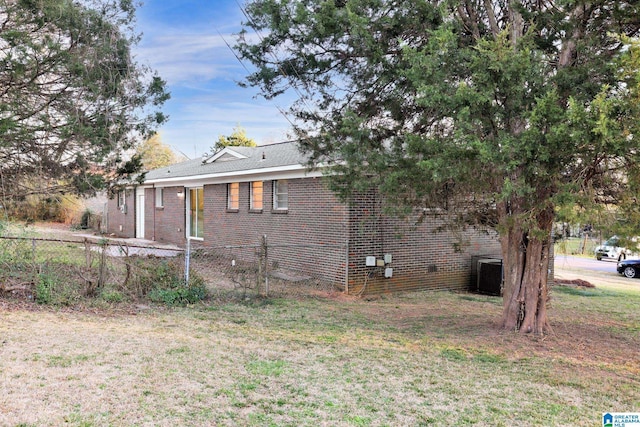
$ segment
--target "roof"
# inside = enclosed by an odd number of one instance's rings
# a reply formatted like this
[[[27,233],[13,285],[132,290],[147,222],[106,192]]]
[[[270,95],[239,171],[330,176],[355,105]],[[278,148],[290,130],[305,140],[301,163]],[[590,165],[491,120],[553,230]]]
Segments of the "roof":
[[[229,182],[243,177],[247,180],[260,175],[275,175],[295,172],[305,174],[309,171],[306,166],[307,156],[302,154],[296,141],[285,142],[254,147],[227,147],[219,151],[210,157],[202,157],[150,171],[146,174],[145,184],[164,184],[200,181],[215,182]]]

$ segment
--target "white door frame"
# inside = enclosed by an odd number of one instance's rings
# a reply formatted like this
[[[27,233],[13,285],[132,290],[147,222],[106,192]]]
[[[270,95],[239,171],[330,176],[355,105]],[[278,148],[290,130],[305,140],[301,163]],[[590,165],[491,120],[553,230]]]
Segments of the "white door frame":
[[[138,238],[144,239],[145,233],[145,196],[143,188],[136,188],[136,203],[135,208],[136,226],[135,237]]]

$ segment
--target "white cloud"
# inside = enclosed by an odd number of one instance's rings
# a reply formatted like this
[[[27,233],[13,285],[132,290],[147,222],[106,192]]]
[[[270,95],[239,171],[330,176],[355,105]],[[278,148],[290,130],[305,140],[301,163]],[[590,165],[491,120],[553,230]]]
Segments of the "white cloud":
[[[187,34],[173,34],[152,38],[136,49],[136,56],[141,63],[146,63],[159,72],[161,76],[171,84],[213,79],[219,77],[230,77],[240,69],[244,69],[220,35]]]
[[[236,41],[234,33],[239,33],[242,15],[235,1],[218,0],[210,3],[190,2],[185,3],[178,0],[148,0],[139,21],[143,35],[141,43],[135,50],[136,59],[154,69],[167,83],[172,98],[165,104],[164,110],[169,116],[169,120],[160,130],[163,142],[190,157],[200,156],[211,147],[220,134],[229,134],[238,123],[247,130],[247,134],[261,144],[286,140],[291,125],[279,111],[277,106],[282,106],[285,110],[290,100],[278,98],[275,102],[254,97],[259,90],[240,88],[236,82],[244,78],[247,72],[227,44],[233,46]]]
[[[231,133],[234,127],[239,125],[246,129],[248,136],[253,138],[260,144],[264,143],[277,142],[287,139],[290,125],[286,118],[272,105],[233,103],[221,104],[194,104],[184,108],[179,116],[170,121],[163,133],[176,145],[188,150],[194,146],[204,152],[212,145],[219,135]]]

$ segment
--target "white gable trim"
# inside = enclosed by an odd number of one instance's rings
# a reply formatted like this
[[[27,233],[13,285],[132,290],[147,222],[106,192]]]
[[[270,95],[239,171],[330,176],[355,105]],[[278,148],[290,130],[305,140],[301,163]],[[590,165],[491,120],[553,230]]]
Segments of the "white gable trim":
[[[232,156],[238,159],[244,159],[248,157],[246,156],[245,156],[235,151],[228,147],[225,147],[225,148],[217,152],[212,156],[204,161],[204,163],[212,163],[214,162],[221,157],[228,155]]]

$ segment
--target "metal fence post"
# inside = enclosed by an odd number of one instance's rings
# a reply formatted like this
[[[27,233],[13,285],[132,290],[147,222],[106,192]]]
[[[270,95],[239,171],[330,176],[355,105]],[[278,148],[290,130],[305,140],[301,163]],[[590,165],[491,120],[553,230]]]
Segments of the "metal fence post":
[[[263,240],[264,262],[264,270],[265,292],[265,296],[268,297],[269,293],[269,286],[268,265],[268,251],[267,236],[263,234]]]
[[[32,239],[32,269],[34,276],[33,281],[34,279],[34,284],[37,284],[39,280],[38,276],[40,275],[38,273],[40,269],[37,267],[36,260],[36,238]]]
[[[100,241],[101,251],[100,258],[99,275],[97,288],[101,290],[104,286],[106,281],[106,271],[107,251],[109,251],[109,242],[107,239],[103,239]],[[95,292],[93,289],[91,293]]]
[[[188,286],[190,277],[189,276],[190,265],[191,243],[191,239],[187,239],[187,241],[185,253],[185,282],[186,286]]]

